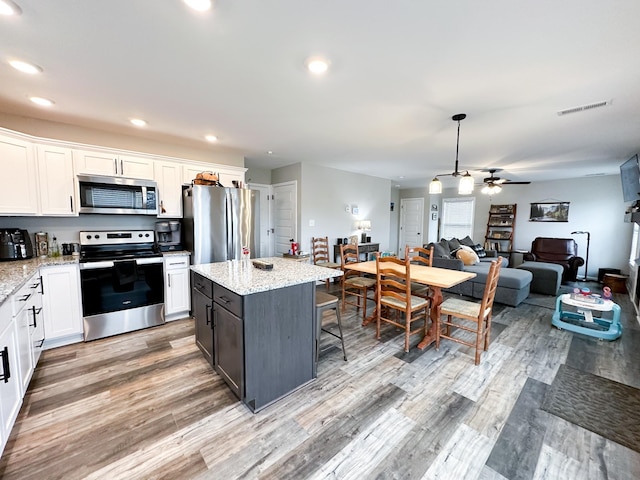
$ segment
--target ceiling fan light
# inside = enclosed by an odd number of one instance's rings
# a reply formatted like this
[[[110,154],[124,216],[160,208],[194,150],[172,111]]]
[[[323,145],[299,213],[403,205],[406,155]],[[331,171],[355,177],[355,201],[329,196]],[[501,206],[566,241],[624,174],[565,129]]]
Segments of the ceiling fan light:
[[[442,192],[442,182],[436,177],[430,182],[429,187],[429,194],[441,194]]]
[[[491,184],[493,185],[485,185],[481,191],[484,194],[493,195],[501,192],[502,188],[501,186],[496,184]]]
[[[463,195],[472,194],[474,187],[474,181],[472,176],[468,172],[460,178],[458,190],[458,194]]]

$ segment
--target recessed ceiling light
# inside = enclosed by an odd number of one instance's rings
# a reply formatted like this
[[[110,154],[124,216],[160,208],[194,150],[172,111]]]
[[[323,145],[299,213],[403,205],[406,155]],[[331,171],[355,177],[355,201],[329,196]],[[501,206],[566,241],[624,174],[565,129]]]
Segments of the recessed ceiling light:
[[[0,15],[20,15],[22,12],[20,7],[11,0],[0,0]]]
[[[147,123],[146,121],[141,119],[134,118],[129,121],[134,125],[139,127],[143,127],[147,125]]]
[[[328,69],[329,65],[328,61],[322,58],[312,58],[307,61],[307,67],[310,72],[314,74],[319,75],[326,73]]]
[[[190,7],[195,10],[200,11],[205,11],[210,9],[212,4],[211,5],[211,0],[184,0],[185,3]]]
[[[40,106],[47,107],[53,106],[54,102],[48,99],[41,97],[30,97],[30,101]]]
[[[19,60],[10,60],[9,63],[12,67],[24,73],[31,74],[35,74],[42,73],[43,69],[40,66]]]
[[[205,135],[205,139],[210,142],[217,142],[218,138],[217,136],[209,134],[211,135]]]
[[[273,153],[273,151],[267,151],[268,156],[269,155],[272,155]]]

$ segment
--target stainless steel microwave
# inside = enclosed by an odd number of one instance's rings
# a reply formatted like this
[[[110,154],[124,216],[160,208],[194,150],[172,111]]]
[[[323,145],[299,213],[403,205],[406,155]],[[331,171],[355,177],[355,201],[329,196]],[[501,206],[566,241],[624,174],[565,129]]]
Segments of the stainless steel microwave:
[[[155,181],[120,177],[85,175],[78,175],[79,199],[80,206],[79,213],[118,214],[132,214],[157,215],[157,185]]]

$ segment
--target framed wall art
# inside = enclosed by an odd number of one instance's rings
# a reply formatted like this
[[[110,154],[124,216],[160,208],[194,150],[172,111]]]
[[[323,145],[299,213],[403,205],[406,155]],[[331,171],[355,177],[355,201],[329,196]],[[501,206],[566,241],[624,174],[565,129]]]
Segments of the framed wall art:
[[[530,217],[529,221],[534,222],[568,222],[569,206],[570,202],[557,202],[547,202],[531,203],[530,213]]]

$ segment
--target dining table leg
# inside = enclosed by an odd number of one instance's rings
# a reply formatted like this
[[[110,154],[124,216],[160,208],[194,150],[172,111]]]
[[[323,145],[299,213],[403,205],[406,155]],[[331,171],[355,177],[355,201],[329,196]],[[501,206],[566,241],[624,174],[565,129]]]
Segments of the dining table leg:
[[[431,324],[423,339],[418,343],[417,348],[423,350],[431,344],[435,342],[436,334],[435,328],[438,312],[438,307],[443,303],[443,295],[440,287],[432,286],[430,288],[431,292],[430,305],[430,314]]]

